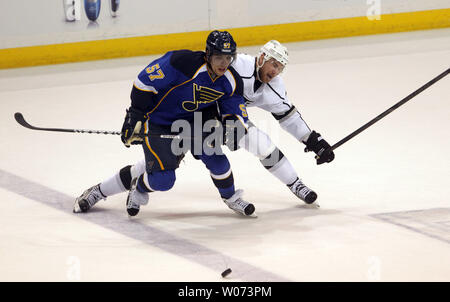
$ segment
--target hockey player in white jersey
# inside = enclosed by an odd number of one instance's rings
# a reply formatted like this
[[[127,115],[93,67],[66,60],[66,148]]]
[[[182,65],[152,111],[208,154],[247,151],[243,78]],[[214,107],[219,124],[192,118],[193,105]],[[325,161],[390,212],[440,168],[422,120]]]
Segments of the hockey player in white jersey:
[[[288,52],[285,46],[273,39],[264,45],[256,57],[244,54],[238,54],[237,58],[232,65],[242,78],[244,85],[244,97],[247,107],[258,107],[271,113],[284,130],[306,145],[305,152],[312,151],[317,154],[317,165],[334,160],[334,153],[330,150],[330,146],[316,131],[312,131],[305,122],[296,108],[288,99],[284,84],[280,74],[288,63]],[[258,157],[265,168],[282,182],[287,185],[294,194],[306,203],[318,206],[316,193],[305,185],[298,176],[290,162],[274,144],[268,135],[253,125],[249,129],[245,137],[239,141],[238,145]]]

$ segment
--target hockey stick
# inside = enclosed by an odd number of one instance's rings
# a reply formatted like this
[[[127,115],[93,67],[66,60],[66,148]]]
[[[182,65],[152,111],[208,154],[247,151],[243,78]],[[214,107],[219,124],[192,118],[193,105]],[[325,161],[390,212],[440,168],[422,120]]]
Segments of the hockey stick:
[[[374,124],[407,102],[428,88],[432,85],[446,76],[450,73],[450,68],[445,71],[412,93],[376,117],[353,132],[329,148],[332,150],[334,150],[354,137]]]
[[[80,133],[96,134],[115,135],[121,135],[121,132],[115,131],[98,130],[80,129],[75,129],[53,128],[46,128],[33,126],[28,123],[20,112],[16,112],[14,115],[15,120],[22,126],[26,128],[34,130],[47,131],[59,132]],[[183,137],[176,135],[158,135],[146,134],[148,135],[143,134],[138,136],[143,138],[148,137],[156,137],[170,139],[182,139]]]

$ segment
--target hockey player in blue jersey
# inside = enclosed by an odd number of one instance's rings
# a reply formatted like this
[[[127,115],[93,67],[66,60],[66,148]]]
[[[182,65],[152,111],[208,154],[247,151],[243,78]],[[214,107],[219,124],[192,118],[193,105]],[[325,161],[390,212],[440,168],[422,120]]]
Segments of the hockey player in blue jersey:
[[[217,106],[222,114],[222,122],[226,124],[224,137],[239,140],[238,135],[246,133],[247,114],[242,93],[243,88],[242,80],[230,65],[236,56],[236,43],[228,32],[212,31],[207,38],[206,52],[185,50],[171,51],[148,65],[138,76],[134,82],[131,94],[131,105],[128,110],[123,125],[121,139],[126,146],[137,143],[142,144],[145,156],[145,168],[128,166],[122,169],[110,179],[88,189],[75,202],[73,212],[86,212],[99,200],[128,189],[127,211],[130,216],[137,216],[141,205],[147,204],[149,193],[155,191],[166,191],[171,189],[175,182],[175,171],[185,155],[173,152],[172,140],[159,136],[178,134],[172,130],[172,125],[178,121],[194,122],[195,112],[205,111],[208,107]],[[254,215],[254,205],[242,199],[242,190],[235,190],[233,176],[229,162],[225,155],[215,153],[209,156],[202,150],[195,157],[203,162],[209,170],[214,183],[225,203],[235,212],[248,216]],[[142,142],[141,134],[146,136]],[[231,120],[237,123],[226,123]]]

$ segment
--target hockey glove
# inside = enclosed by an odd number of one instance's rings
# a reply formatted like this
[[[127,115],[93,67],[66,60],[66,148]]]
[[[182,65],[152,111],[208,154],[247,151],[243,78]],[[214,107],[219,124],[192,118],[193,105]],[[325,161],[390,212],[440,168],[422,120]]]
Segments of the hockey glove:
[[[121,139],[125,146],[129,148],[131,144],[140,144],[143,142],[143,138],[138,135],[142,133],[141,132],[142,122],[145,121],[145,113],[135,108],[130,107],[127,111],[121,132]]]
[[[244,137],[247,132],[247,130],[245,126],[237,116],[227,116],[223,121],[224,130],[223,139],[224,144],[232,151],[238,150],[240,148],[238,144],[242,137]]]
[[[312,151],[316,153],[317,154],[316,159],[317,165],[324,164],[322,163],[334,161],[333,160],[335,156],[333,152],[330,148],[330,145],[321,137],[320,133],[318,133],[314,131],[312,131],[308,138],[308,139],[305,143],[306,147],[304,151],[307,152]]]

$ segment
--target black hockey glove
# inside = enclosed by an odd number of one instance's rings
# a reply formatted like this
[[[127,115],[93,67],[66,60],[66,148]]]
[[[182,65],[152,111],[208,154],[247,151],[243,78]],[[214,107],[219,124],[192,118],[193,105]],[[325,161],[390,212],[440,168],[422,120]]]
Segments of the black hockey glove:
[[[312,151],[316,153],[317,154],[316,159],[317,165],[324,164],[322,163],[334,161],[333,160],[335,156],[333,152],[330,148],[330,145],[322,138],[320,134],[314,131],[313,130],[308,139],[305,143],[306,147],[304,151],[307,152]]]
[[[247,132],[245,125],[235,116],[227,116],[222,123],[224,128],[223,139],[223,143],[232,151],[238,150],[240,148],[238,143],[241,139]]]
[[[121,132],[121,139],[126,147],[130,147],[130,144],[141,144],[144,140],[138,135],[142,133],[141,132],[142,122],[145,121],[145,113],[136,108],[130,107],[126,112],[125,118]]]

